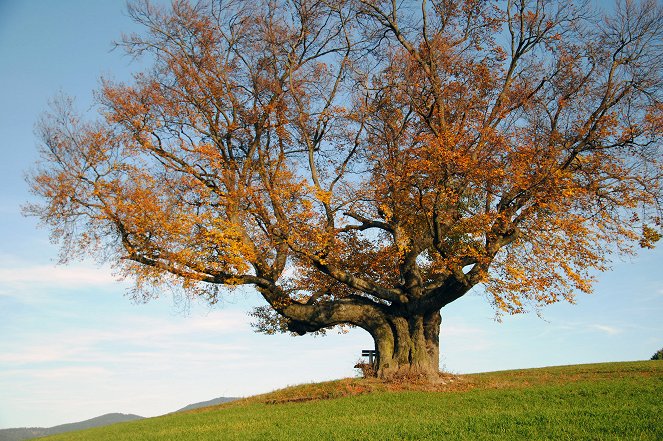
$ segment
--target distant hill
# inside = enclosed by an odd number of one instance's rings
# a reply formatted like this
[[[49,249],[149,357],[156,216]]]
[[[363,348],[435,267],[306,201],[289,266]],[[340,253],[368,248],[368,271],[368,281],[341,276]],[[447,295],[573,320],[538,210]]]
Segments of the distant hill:
[[[202,402],[191,404],[184,407],[172,413],[182,412],[195,409],[205,407],[213,406],[217,405],[236,400],[238,398],[232,397],[221,397]]]
[[[46,429],[49,435],[54,434],[67,432],[86,429],[95,427],[99,427],[122,422],[126,422],[140,419],[144,419],[144,417],[133,414],[111,413],[80,422],[59,425]]]
[[[103,426],[117,423],[143,419],[144,417],[132,414],[110,413],[94,418],[79,422],[60,425],[48,428],[39,427],[21,428],[0,429],[0,441],[21,441],[39,437]],[[221,397],[210,400],[188,405],[172,413],[181,412],[220,404],[232,401],[238,399],[233,397]]]
[[[18,428],[4,429],[0,430],[0,441],[20,441],[50,435],[104,426],[117,423],[136,420],[145,418],[137,415],[117,413],[110,413],[104,415],[83,421],[74,423],[64,424],[48,428],[37,427],[25,428]]]

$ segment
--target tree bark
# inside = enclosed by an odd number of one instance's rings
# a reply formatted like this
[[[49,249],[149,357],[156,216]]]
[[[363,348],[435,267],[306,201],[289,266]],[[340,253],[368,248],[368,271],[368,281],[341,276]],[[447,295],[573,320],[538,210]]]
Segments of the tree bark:
[[[387,380],[404,377],[424,379],[429,381],[437,379],[439,372],[439,336],[441,320],[440,311],[422,315],[417,315],[409,317],[387,317],[388,326],[383,326],[371,332],[374,339],[377,352],[376,371],[378,377]]]

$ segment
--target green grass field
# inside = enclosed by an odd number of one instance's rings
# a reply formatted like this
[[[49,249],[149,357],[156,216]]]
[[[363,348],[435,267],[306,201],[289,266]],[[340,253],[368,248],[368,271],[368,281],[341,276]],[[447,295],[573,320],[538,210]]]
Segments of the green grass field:
[[[351,379],[295,387],[219,406],[84,431],[43,438],[48,441],[65,440],[77,441],[220,440],[468,440],[663,440],[663,361],[645,361],[556,367],[469,375],[454,378],[430,391],[420,385],[386,385],[373,380]]]

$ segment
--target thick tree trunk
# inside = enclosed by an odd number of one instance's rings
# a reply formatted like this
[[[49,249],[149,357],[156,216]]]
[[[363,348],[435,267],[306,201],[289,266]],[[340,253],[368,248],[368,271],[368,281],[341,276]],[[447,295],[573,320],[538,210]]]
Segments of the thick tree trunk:
[[[426,313],[400,308],[389,308],[374,303],[370,300],[358,297],[347,298],[311,305],[293,302],[280,309],[279,313],[287,318],[288,330],[301,335],[341,323],[347,323],[366,329],[374,338],[377,357],[374,368],[378,377],[387,380],[404,377],[433,381],[439,378],[439,336],[441,320],[439,309]]]
[[[439,335],[441,319],[440,312],[436,311],[425,315],[418,315],[410,317],[388,317],[389,326],[382,326],[371,333],[375,341],[377,353],[376,370],[378,378],[391,379],[403,377],[433,380],[439,377]]]

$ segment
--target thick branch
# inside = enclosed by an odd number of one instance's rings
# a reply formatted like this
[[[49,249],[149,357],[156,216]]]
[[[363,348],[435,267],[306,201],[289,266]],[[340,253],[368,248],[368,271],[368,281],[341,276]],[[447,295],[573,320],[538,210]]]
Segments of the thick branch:
[[[302,335],[308,332],[313,332],[328,327],[340,324],[351,324],[370,331],[386,323],[385,314],[383,307],[365,298],[357,296],[351,296],[346,298],[328,302],[323,302],[312,305],[304,305],[297,302],[276,310],[291,321],[289,325],[291,331],[296,332]]]
[[[273,286],[272,282],[263,278],[251,275],[240,275],[225,273],[208,269],[200,271],[178,266],[167,260],[154,258],[136,253],[129,253],[126,259],[145,265],[150,266],[183,278],[189,280],[198,280],[204,282],[215,284],[228,284],[232,285],[245,284],[249,284],[267,288]]]
[[[392,226],[386,223],[381,221],[373,220],[367,218],[357,213],[351,212],[344,212],[344,215],[348,216],[360,222],[360,225],[348,225],[344,227],[336,230],[339,232],[345,232],[355,230],[361,231],[373,228],[381,229],[385,231],[389,232],[393,234],[394,230]]]

